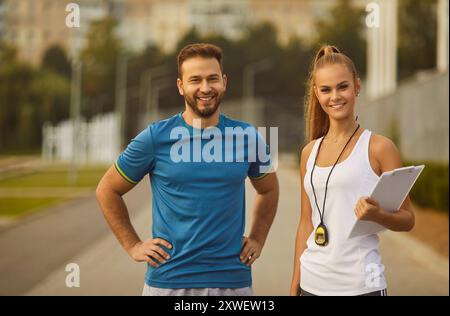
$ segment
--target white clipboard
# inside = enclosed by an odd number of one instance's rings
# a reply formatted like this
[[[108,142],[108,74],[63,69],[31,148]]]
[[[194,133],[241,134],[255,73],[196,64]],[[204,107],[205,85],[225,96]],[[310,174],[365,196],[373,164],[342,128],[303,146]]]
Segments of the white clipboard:
[[[406,198],[418,177],[424,168],[424,164],[419,166],[414,166],[404,167],[385,172],[381,175],[370,195],[370,197],[379,203],[381,207],[387,211],[394,212],[398,210]],[[355,215],[355,222],[349,234],[349,238],[360,236],[375,234],[385,230],[385,227],[372,221],[357,220]]]

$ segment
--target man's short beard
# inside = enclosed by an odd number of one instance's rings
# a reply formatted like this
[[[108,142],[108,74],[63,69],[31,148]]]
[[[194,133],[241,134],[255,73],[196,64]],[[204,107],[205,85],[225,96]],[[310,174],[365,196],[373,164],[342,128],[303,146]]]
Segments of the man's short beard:
[[[202,118],[206,119],[210,117],[215,113],[216,113],[220,105],[223,95],[217,94],[216,97],[216,101],[213,107],[210,107],[203,110],[200,110],[197,104],[195,97],[193,98],[186,96],[185,95],[185,100],[189,107],[193,110],[195,114]]]

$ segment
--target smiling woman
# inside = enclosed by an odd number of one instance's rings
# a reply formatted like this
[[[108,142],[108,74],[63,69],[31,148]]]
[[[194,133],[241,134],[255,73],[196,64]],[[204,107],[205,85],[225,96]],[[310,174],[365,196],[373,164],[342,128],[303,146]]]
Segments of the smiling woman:
[[[354,112],[355,100],[360,88],[360,83],[359,79],[353,77],[352,73],[349,72],[347,66],[342,64],[334,64],[327,67],[321,68],[318,69],[315,74],[315,82],[320,83],[320,85],[316,87],[314,91],[323,111],[327,114],[330,119],[337,120],[342,120],[349,116],[350,113]],[[337,136],[331,135],[327,136],[332,138]]]
[[[399,152],[391,140],[375,134],[359,125],[355,114],[356,100],[362,85],[354,65],[350,58],[343,54],[334,46],[323,46],[318,52],[312,64],[309,83],[309,93],[306,104],[307,136],[310,142],[303,149],[301,155],[301,218],[298,227],[296,240],[294,270],[291,287],[291,295],[365,295],[382,296],[386,295],[386,282],[383,272],[384,268],[378,251],[378,235],[369,233],[362,237],[350,238],[348,233],[356,219],[375,222],[393,231],[410,231],[414,225],[414,217],[408,196],[397,212],[390,213],[385,210],[375,201],[367,197],[382,173],[402,166]],[[370,272],[373,268],[380,272],[375,277]]]
[[[330,114],[334,118],[338,119],[347,117],[349,113],[354,113],[355,98],[360,94],[361,82],[353,62],[344,54],[340,54],[338,48],[331,46],[325,46],[318,53],[312,65],[311,73],[309,81],[309,87],[307,107],[308,129],[308,138],[310,141],[326,134],[330,127]],[[344,109],[344,113],[339,112]]]

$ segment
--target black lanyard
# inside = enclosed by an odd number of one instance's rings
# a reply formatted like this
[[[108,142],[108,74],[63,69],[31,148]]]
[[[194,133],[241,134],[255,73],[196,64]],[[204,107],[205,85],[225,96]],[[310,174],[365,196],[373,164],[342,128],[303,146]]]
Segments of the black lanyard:
[[[316,155],[314,162],[313,168],[312,168],[310,180],[315,200],[315,202],[317,209],[319,213],[321,222],[320,222],[319,226],[323,224],[323,218],[325,211],[325,205],[327,193],[328,183],[329,180],[332,172],[344,151],[347,146],[350,142],[352,138],[358,130],[360,126],[359,123],[357,127],[345,145],[340,154],[335,162],[332,167],[327,178],[325,189],[325,194],[324,196],[322,212],[321,212],[317,202],[317,199],[314,186],[313,183],[313,174],[316,164],[319,152],[323,141],[325,137],[325,136],[321,139]]]

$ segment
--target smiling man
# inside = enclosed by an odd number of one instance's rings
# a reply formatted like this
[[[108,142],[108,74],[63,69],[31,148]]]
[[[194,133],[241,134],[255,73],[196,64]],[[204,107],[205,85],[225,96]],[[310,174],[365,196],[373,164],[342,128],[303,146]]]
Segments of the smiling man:
[[[260,155],[255,155],[256,147],[268,148],[264,141],[250,124],[229,118],[220,113],[220,104],[227,86],[227,78],[222,69],[222,52],[219,47],[209,44],[192,44],[183,48],[177,57],[179,76],[177,83],[179,92],[184,98],[186,110],[170,118],[150,124],[146,129],[136,136],[101,180],[97,189],[97,198],[107,222],[123,247],[134,260],[148,263],[143,295],[230,295],[239,296],[252,295],[251,266],[260,255],[276,212],[278,199],[278,181],[269,159],[260,159]],[[133,228],[122,195],[132,189],[147,173],[150,177],[152,192],[152,238],[142,241]],[[256,192],[251,227],[248,237],[244,236],[245,222],[245,181],[248,176]],[[173,159],[174,146],[181,142],[188,145],[190,160]],[[214,150],[214,159],[206,159],[202,153]],[[240,139],[245,141],[229,143],[226,139]],[[181,129],[188,132],[179,134],[173,132]],[[249,130],[254,131],[255,141],[250,136]],[[212,136],[215,146],[210,146]],[[225,157],[236,158],[231,161]]]

